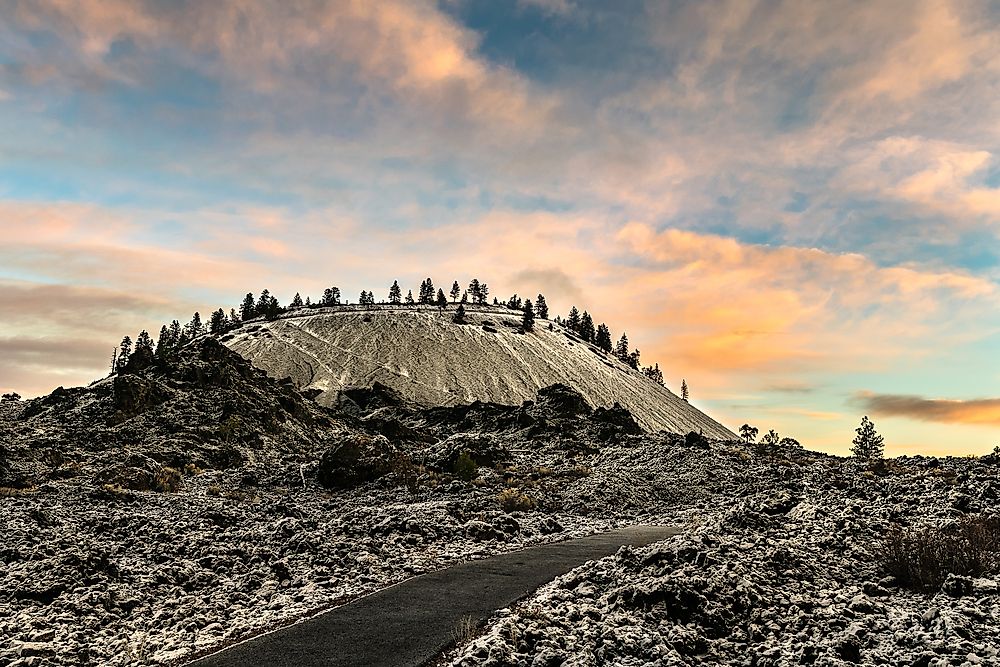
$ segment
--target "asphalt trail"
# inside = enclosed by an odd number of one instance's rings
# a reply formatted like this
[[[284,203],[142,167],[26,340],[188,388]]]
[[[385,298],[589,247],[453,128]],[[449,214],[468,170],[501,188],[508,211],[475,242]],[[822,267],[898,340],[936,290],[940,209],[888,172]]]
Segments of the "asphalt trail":
[[[677,527],[635,526],[620,530],[557,543],[531,547],[518,552],[460,564],[413,578],[291,626],[252,639],[191,663],[192,667],[247,667],[251,666],[288,667],[419,667],[434,658],[451,643],[454,630],[464,618],[484,619],[500,608],[507,607],[556,577],[588,561],[613,554],[623,545],[640,546],[668,538],[681,532]]]

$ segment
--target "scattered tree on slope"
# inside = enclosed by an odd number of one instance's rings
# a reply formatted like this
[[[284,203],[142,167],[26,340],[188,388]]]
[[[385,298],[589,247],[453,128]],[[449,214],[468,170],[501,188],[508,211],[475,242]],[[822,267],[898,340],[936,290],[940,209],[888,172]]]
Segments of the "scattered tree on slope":
[[[548,320],[548,307],[544,296],[540,292],[537,296],[535,304],[535,313],[539,319]]]
[[[759,430],[755,427],[748,424],[745,424],[740,427],[739,432],[741,437],[747,444],[751,444],[756,440]]]
[[[525,300],[523,305],[522,328],[525,332],[530,332],[534,330],[535,313],[532,304],[530,300]]]
[[[868,460],[881,459],[884,454],[884,438],[876,432],[874,423],[865,415],[856,431],[856,436],[853,440],[852,452],[858,459]]]

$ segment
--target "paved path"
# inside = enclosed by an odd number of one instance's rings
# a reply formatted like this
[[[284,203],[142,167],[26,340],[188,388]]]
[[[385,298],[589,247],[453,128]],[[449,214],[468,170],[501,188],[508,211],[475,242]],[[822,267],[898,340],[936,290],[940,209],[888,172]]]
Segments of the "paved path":
[[[452,640],[452,632],[463,618],[485,619],[498,609],[509,606],[543,584],[587,561],[613,554],[623,545],[643,545],[676,535],[680,529],[670,527],[636,526],[625,529],[563,542],[532,547],[513,553],[460,564],[414,578],[324,613],[305,621],[253,639],[192,663],[192,667],[242,667],[257,666],[280,667],[332,666],[371,667],[418,667],[438,655]]]

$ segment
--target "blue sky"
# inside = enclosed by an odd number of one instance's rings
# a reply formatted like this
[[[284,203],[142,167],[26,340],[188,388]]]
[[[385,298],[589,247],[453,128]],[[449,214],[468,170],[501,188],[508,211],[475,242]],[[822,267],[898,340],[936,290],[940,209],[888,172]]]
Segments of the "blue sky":
[[[1000,17],[995,2],[584,2],[576,0],[212,2],[0,0],[0,283],[0,390],[33,395],[98,377],[116,339],[268,288],[284,300],[338,283],[348,295],[392,283],[416,286],[428,273],[439,283],[485,278],[499,295],[545,293],[556,312],[583,307],[640,346],[646,363],[658,362],[674,389],[686,377],[695,403],[732,426],[748,421],[829,451],[845,452],[861,414],[870,413],[885,434],[890,453],[982,453],[1000,443]]]

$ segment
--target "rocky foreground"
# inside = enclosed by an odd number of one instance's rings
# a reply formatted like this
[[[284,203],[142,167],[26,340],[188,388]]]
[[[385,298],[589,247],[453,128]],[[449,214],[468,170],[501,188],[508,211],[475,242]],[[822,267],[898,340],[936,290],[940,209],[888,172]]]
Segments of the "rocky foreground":
[[[1000,660],[1000,600],[996,567],[997,460],[905,458],[874,467],[804,451],[772,451],[690,435],[644,433],[626,409],[593,409],[569,387],[551,386],[520,407],[481,403],[429,409],[412,406],[384,386],[343,392],[335,408],[321,407],[289,383],[273,380],[212,339],[201,339],[167,359],[141,361],[112,378],[36,400],[0,402],[0,602],[0,665],[179,665],[204,652],[452,562],[633,523],[684,523],[689,530],[678,538],[588,564],[548,585],[513,610],[503,611],[471,639],[458,632],[460,643],[445,660],[455,665],[894,664],[994,664]],[[888,536],[934,555],[932,537],[966,534],[972,527],[979,531],[974,577],[921,570],[907,579],[886,555]],[[895,526],[931,528],[927,533],[897,533]]]
[[[481,636],[451,652],[446,663],[453,666],[656,665],[1000,665],[1000,579],[997,575],[999,460],[900,458],[876,474],[851,461],[807,457],[747,463],[760,474],[730,497],[719,495],[716,508],[688,513],[687,533],[645,549],[624,548],[612,557],[589,563],[547,585],[512,610],[503,610],[487,624]],[[903,550],[903,559],[927,567],[925,583],[903,581],[890,567],[893,545]],[[933,569],[950,545],[956,546],[959,565],[970,566],[973,577]],[[715,458],[723,471],[731,468],[721,451]],[[921,527],[900,532],[899,526]]]

